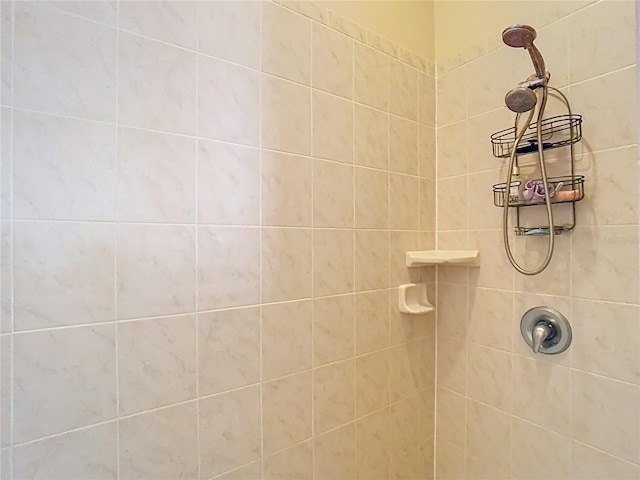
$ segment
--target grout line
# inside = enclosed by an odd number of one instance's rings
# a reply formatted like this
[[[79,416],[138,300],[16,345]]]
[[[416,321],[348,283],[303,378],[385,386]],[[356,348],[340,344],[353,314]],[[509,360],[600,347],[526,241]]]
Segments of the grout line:
[[[311,416],[310,420],[311,424],[311,455],[312,459],[311,471],[312,478],[315,471],[316,463],[314,443],[316,438],[316,428],[315,421],[317,405],[315,399],[316,384],[315,379],[315,368],[313,355],[314,337],[314,315],[315,311],[313,299],[311,302],[311,330],[310,361],[311,369],[310,378],[311,386],[310,390],[311,394]],[[316,261],[315,260],[315,229],[311,228],[311,297],[314,298],[316,293],[315,276]],[[309,151],[311,152],[312,158],[315,153],[314,143],[314,89],[310,87],[309,91],[310,113],[310,140]],[[313,66],[313,22],[309,26],[310,63],[309,61],[310,77],[309,81],[310,85],[314,85]],[[313,209],[314,201],[314,187],[313,189],[315,160],[312,160],[311,187],[311,204]],[[311,223],[315,227],[315,220],[312,210]]]
[[[114,168],[113,203],[112,217],[114,221],[113,233],[114,257],[114,307],[117,319],[119,310],[118,293],[118,264],[117,259],[118,255],[117,226],[115,220],[118,216],[118,210],[119,206],[118,197],[118,165],[119,121],[120,99],[119,95],[120,79],[120,9],[121,5],[119,1],[116,4],[116,58],[115,87],[115,151]],[[118,323],[115,323],[115,340],[114,338],[115,347],[116,415],[116,476],[118,480],[121,478],[120,414],[120,380],[119,373],[120,369],[119,356],[119,344],[118,340],[119,332]]]
[[[260,79],[258,87],[258,125],[259,135],[258,139],[259,151],[259,194],[258,203],[259,214],[258,223],[260,224],[259,237],[259,298],[260,304],[258,308],[259,352],[259,401],[260,411],[259,415],[260,447],[260,478],[264,478],[265,457],[264,440],[265,433],[264,424],[264,359],[263,344],[264,334],[263,327],[264,297],[263,281],[264,263],[264,240],[263,209],[262,198],[264,158],[263,137],[263,111],[264,103],[263,80],[264,76],[263,69],[263,29],[264,3],[261,1],[258,9],[259,23],[259,34],[258,59],[260,75]]]
[[[15,3],[11,2],[11,68],[11,101],[12,107],[10,111],[10,130],[11,134],[9,142],[10,154],[10,171],[9,192],[10,203],[9,207],[10,243],[11,253],[10,251],[11,311],[11,321],[10,330],[11,334],[9,344],[10,352],[9,365],[10,389],[9,394],[10,400],[9,411],[9,478],[14,478],[14,450],[15,428],[15,309],[15,232],[15,210],[14,206],[15,202],[15,150],[14,146],[15,110],[13,106],[15,103]]]
[[[440,309],[437,308],[439,300],[441,286],[439,281],[441,273],[440,267],[436,265],[435,272],[435,296],[436,307],[434,317],[435,324],[434,329],[435,342],[434,357],[434,373],[433,432],[433,479],[437,478],[437,429],[438,423],[437,418],[439,375],[438,377],[439,358],[438,354],[439,350],[439,337]],[[438,89],[438,79],[434,77],[433,86],[434,115],[433,122],[434,143],[433,147],[434,153],[433,158],[434,164],[435,178],[433,182],[434,186],[434,193],[435,197],[434,201],[435,249],[440,248],[439,221],[440,179],[438,167],[439,166],[438,149],[438,122],[439,112]]]
[[[357,385],[357,362],[356,358],[357,350],[357,335],[356,292],[357,287],[355,273],[354,276],[354,292],[351,299],[352,315],[351,314],[353,342],[351,355],[353,368],[353,409],[354,425],[353,429],[354,433],[353,445],[354,451],[354,470],[356,474],[358,470],[358,454],[359,444],[357,438],[358,425],[355,419],[357,415],[358,396]],[[356,64],[355,66],[356,49],[355,40],[351,39],[351,91],[353,134],[352,143],[353,147],[352,158],[354,166],[353,173],[353,213],[354,245],[355,245],[357,218],[356,200],[357,190],[357,182],[356,177],[357,173],[356,164],[357,153],[356,142],[356,122],[355,117],[356,113],[355,88]],[[356,251],[354,246],[354,265],[355,263]]]
[[[200,292],[199,277],[198,273],[199,269],[199,236],[200,232],[199,221],[199,143],[197,139],[200,133],[199,114],[200,82],[199,83],[201,53],[200,52],[200,10],[201,2],[196,2],[196,13],[197,19],[195,23],[196,35],[195,86],[195,110],[194,108],[196,140],[193,144],[194,152],[194,216],[195,220],[194,233],[194,300],[196,313],[199,311],[199,302]],[[195,341],[194,349],[195,353],[195,382],[196,404],[196,450],[197,474],[199,479],[202,478],[202,449],[200,415],[200,353],[199,349],[200,319],[200,315],[195,314],[194,325],[195,333],[194,337]]]

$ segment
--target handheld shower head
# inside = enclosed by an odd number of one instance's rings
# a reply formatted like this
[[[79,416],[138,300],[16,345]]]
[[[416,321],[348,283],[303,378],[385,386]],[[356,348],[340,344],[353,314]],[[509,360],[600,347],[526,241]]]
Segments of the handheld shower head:
[[[512,112],[519,113],[527,112],[533,109],[536,105],[537,101],[537,97],[533,90],[526,86],[519,86],[507,93],[505,97],[505,104]]]
[[[517,48],[527,48],[532,45],[538,33],[531,26],[516,24],[508,27],[502,32],[502,38],[504,43],[509,46]]]
[[[519,48],[525,48],[529,53],[535,69],[536,75],[539,79],[544,79],[546,74],[544,59],[539,51],[533,43],[537,35],[536,31],[532,26],[518,24],[514,24],[506,28],[502,33],[503,42],[510,47]]]

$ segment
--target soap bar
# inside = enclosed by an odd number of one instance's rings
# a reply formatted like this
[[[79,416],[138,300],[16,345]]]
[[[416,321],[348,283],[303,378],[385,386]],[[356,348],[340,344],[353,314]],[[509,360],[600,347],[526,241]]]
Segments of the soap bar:
[[[558,202],[567,201],[576,201],[581,199],[581,194],[580,190],[559,190],[552,199]]]

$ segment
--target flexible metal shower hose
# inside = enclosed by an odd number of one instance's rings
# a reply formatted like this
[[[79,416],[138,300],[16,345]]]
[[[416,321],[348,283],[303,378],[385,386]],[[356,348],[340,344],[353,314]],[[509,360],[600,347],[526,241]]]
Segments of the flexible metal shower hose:
[[[541,273],[549,264],[553,255],[555,244],[555,229],[553,219],[553,213],[550,199],[543,145],[542,138],[542,129],[541,124],[547,101],[549,87],[545,85],[542,89],[542,101],[538,110],[537,123],[538,163],[540,168],[545,195],[545,201],[548,221],[549,235],[549,239],[547,253],[544,260],[541,265],[536,268],[531,270],[527,270],[520,266],[515,259],[511,250],[509,239],[508,225],[509,207],[508,195],[505,195],[503,214],[503,240],[508,259],[514,268],[522,274],[532,276]],[[521,131],[518,134],[518,125],[520,114],[516,114],[515,127],[514,126],[516,137],[511,154],[508,168],[506,188],[508,193],[511,185],[513,169],[517,155],[517,149],[527,129],[529,128],[535,109],[532,109],[529,114]]]

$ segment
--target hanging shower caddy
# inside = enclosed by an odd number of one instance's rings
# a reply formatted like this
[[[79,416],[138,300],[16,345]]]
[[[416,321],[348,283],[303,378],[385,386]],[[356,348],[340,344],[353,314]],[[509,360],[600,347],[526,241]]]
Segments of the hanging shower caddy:
[[[564,114],[541,120],[540,126],[542,130],[542,146],[545,151],[575,144],[582,139],[582,116],[578,114]],[[576,224],[575,203],[584,198],[584,175],[575,175],[574,155],[571,155],[570,168],[570,175],[552,177],[548,177],[548,183],[558,187],[552,199],[552,204],[571,204],[571,219],[569,223],[555,226],[555,234],[561,234],[574,228]],[[516,210],[516,220],[515,231],[517,235],[525,235],[534,233],[541,234],[548,233],[548,226],[527,226],[521,225],[520,208],[526,207],[545,206],[545,201],[520,199],[516,202],[509,202],[509,188],[506,182],[493,185],[494,205],[498,207],[504,207],[506,201]],[[496,158],[509,158],[512,154],[516,139],[516,130],[514,126],[497,132],[491,135],[493,154]],[[516,155],[520,156],[538,152],[537,123],[532,123],[523,137],[516,151]]]

